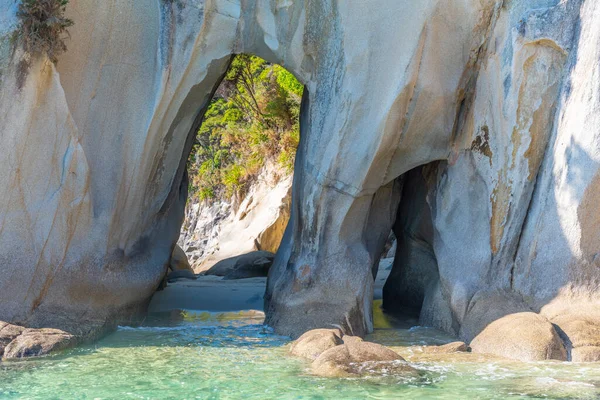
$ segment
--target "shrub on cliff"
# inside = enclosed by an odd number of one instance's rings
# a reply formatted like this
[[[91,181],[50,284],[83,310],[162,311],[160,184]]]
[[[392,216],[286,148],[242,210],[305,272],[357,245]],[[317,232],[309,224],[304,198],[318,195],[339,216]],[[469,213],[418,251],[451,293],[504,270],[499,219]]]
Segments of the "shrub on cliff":
[[[70,0],[22,0],[17,11],[17,15],[20,20],[20,24],[17,35],[25,51],[31,54],[46,54],[52,62],[56,63],[60,54],[66,51],[66,47],[65,40],[68,36],[68,28],[73,25],[73,21],[64,16],[67,4]]]
[[[299,139],[299,126],[298,119],[303,86],[293,75],[280,66],[270,64],[260,58],[247,55],[238,55],[233,60],[229,70],[215,97],[210,104],[198,133],[188,166],[191,180],[190,193],[201,200],[224,199],[234,194],[243,195],[249,184],[255,179],[264,163],[271,160],[291,172]]]

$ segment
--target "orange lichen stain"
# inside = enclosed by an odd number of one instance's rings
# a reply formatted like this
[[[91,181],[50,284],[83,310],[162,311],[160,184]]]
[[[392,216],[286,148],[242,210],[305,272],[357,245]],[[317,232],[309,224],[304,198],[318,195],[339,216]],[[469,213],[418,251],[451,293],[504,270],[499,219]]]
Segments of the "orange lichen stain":
[[[505,176],[500,178],[490,197],[492,209],[492,213],[490,221],[490,244],[493,255],[498,252],[504,232],[505,221],[506,221],[510,205],[510,199],[512,187],[506,181]]]
[[[311,274],[311,267],[305,264],[299,267],[294,280],[292,291],[297,292],[310,285],[311,279],[310,272]]]
[[[490,147],[489,142],[489,129],[487,125],[483,125],[481,128],[481,133],[476,137],[471,146],[471,150],[481,153],[489,159],[490,166],[492,166],[492,158],[493,154]]]
[[[545,153],[549,136],[552,129],[558,91],[562,77],[565,55],[554,47],[545,42],[538,42],[529,45],[529,49],[535,46],[531,56],[523,63],[523,82],[519,90],[518,105],[516,116],[516,125],[513,130],[511,140],[513,144],[512,159],[512,167],[514,167],[518,156],[518,151],[522,144],[522,135],[528,133],[530,140],[527,150],[523,154],[528,161],[528,181],[533,181],[536,177]]]
[[[305,279],[310,273],[311,269],[309,265],[304,265],[299,268],[300,276],[301,278]]]
[[[542,103],[538,109],[533,113],[533,121],[530,127],[530,132],[531,140],[528,149],[524,152],[524,157],[528,159],[528,163],[529,171],[528,180],[532,181],[536,176],[544,156],[547,138],[552,128],[552,120],[555,110],[555,101],[558,84],[553,84],[546,93],[552,94],[542,97]]]

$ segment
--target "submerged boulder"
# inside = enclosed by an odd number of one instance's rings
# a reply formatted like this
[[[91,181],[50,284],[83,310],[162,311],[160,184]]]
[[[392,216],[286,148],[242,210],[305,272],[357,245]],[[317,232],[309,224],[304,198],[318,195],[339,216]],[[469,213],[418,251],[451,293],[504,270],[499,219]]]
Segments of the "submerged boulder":
[[[532,312],[523,312],[505,316],[492,322],[480,333],[474,338],[470,345],[473,352],[491,354],[502,357],[526,361],[560,360],[567,361],[567,353],[564,345],[554,327],[547,319],[540,315]]]
[[[292,355],[312,360],[316,359],[318,357],[324,352],[329,349],[344,343],[342,339],[342,332],[338,329],[315,329],[305,333],[292,343],[289,352]]]
[[[62,330],[46,328],[48,329],[24,329],[21,334],[14,338],[5,348],[3,358],[8,360],[42,356],[54,351],[62,350],[72,346],[77,342],[77,337]]]
[[[344,343],[326,350],[313,361],[312,366],[313,373],[320,376],[329,377],[337,377],[363,375],[376,375],[380,374],[393,375],[401,375],[405,377],[415,377],[419,376],[418,371],[412,367],[399,355],[387,347],[374,343],[364,341],[360,338],[351,336],[343,336]]]

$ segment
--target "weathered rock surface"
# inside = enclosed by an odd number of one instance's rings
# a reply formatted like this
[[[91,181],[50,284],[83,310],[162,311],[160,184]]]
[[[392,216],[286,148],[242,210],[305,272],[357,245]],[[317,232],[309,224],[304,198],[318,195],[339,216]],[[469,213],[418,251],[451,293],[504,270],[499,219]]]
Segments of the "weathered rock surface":
[[[412,367],[399,355],[390,349],[376,343],[366,342],[359,338],[348,336],[343,336],[344,343],[329,349],[320,354],[312,363],[312,370],[314,374],[327,377],[339,377],[357,375],[369,375],[385,373],[391,375],[400,375],[404,377],[416,377],[419,375],[417,370]]]
[[[404,176],[402,199],[393,229],[396,239],[393,269],[383,288],[383,308],[389,312],[399,312],[420,315],[426,295],[432,291],[439,278],[437,263],[433,248],[433,228],[429,206],[426,200],[428,189],[425,175],[434,171],[435,167],[413,169]]]
[[[310,360],[314,360],[318,357],[325,351],[336,346],[343,344],[341,330],[337,329],[317,329],[306,332],[292,343],[289,352],[292,355],[305,358]]]
[[[29,327],[68,326],[74,318],[89,327],[134,317],[144,307],[164,275],[183,220],[187,191],[185,162],[205,108],[227,68],[231,54],[247,52],[284,65],[306,85],[301,114],[301,141],[296,159],[290,220],[269,275],[266,296],[266,321],[280,333],[296,336],[312,328],[339,326],[347,333],[362,335],[372,329],[373,274],[402,203],[403,174],[419,166],[438,162],[424,198],[429,208],[433,236],[431,244],[439,278],[416,293],[424,298],[420,318],[464,338],[482,334],[478,331],[509,312],[541,312],[551,302],[561,305],[565,335],[578,343],[600,320],[592,311],[580,314],[576,305],[585,301],[591,311],[600,304],[600,225],[597,207],[600,197],[600,91],[596,81],[600,67],[600,3],[595,0],[478,0],[284,1],[192,0],[139,2],[70,0],[67,15],[74,20],[67,51],[55,66],[44,56],[27,57],[10,39],[18,24],[14,0],[0,0],[0,277],[0,320],[19,321]],[[492,313],[473,311],[489,294]],[[576,345],[571,353],[589,359],[588,345]],[[587,324],[568,322],[571,314]],[[409,265],[405,271],[419,271],[419,265]]]
[[[292,176],[289,172],[269,163],[263,169],[255,181],[250,186],[244,198],[240,200],[234,199],[230,202],[200,203],[196,200],[188,202],[181,234],[179,244],[184,247],[196,271],[203,272],[222,260],[255,250],[267,251],[275,253],[278,249],[290,216]]]
[[[470,346],[473,352],[491,354],[503,357],[526,361],[558,360],[567,361],[567,352],[558,334],[551,323],[540,315],[530,312],[522,313],[510,314],[492,322],[470,342]]]
[[[254,251],[249,253],[225,259],[218,262],[203,274],[210,275],[222,276],[226,279],[239,279],[255,277],[266,277],[274,259],[274,254],[266,251]]]
[[[21,334],[14,338],[5,348],[3,358],[7,360],[42,356],[54,351],[62,350],[72,346],[77,342],[77,338],[70,334],[61,330],[45,328],[45,329],[24,329]]]
[[[11,342],[23,332],[24,328],[19,326],[14,325],[3,322],[0,321],[0,359],[2,358],[5,349],[7,345]]]
[[[469,342],[493,322],[507,315],[532,311],[525,302],[509,291],[500,291],[481,291],[476,293],[471,299],[459,333],[461,339]]]

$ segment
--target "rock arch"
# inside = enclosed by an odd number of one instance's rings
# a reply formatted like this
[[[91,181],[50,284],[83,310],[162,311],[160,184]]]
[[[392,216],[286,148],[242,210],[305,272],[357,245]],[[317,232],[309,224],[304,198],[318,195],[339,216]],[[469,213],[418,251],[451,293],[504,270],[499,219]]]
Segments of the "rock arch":
[[[570,270],[582,277],[580,255],[573,253],[555,257],[561,280],[547,282],[533,254],[527,255],[519,244],[536,242],[535,219],[549,232],[559,228],[536,207],[522,211],[531,198],[563,190],[551,181],[552,169],[571,164],[557,138],[570,137],[577,144],[583,134],[571,109],[579,105],[593,111],[596,97],[578,101],[569,96],[582,92],[585,78],[565,79],[569,70],[595,58],[598,36],[591,28],[598,21],[593,0],[514,2],[458,0],[400,1],[190,0],[106,1],[70,0],[69,15],[75,21],[68,50],[56,67],[45,58],[34,58],[21,89],[16,85],[17,64],[26,54],[9,52],[10,42],[0,40],[0,102],[1,162],[0,186],[8,188],[0,198],[0,319],[32,326],[72,327],[88,320],[91,326],[126,317],[144,305],[161,278],[181,223],[185,193],[183,166],[191,137],[233,53],[246,52],[282,65],[296,75],[307,87],[302,113],[301,142],[296,163],[292,218],[268,282],[267,321],[282,333],[296,335],[312,327],[338,325],[359,336],[371,330],[372,267],[394,222],[400,192],[395,178],[420,165],[443,159],[430,198],[435,233],[433,246],[440,264],[440,282],[433,310],[450,310],[448,315],[431,318],[441,326],[462,327],[472,306],[471,300],[492,289],[529,299],[527,305],[537,311],[570,284]],[[3,38],[16,26],[15,8],[11,0],[0,0]],[[592,177],[597,167],[597,153],[574,161]],[[451,247],[466,227],[478,246]],[[539,297],[523,279],[532,270],[545,293]],[[597,292],[591,285],[574,285],[586,293],[577,299],[589,303]],[[576,226],[582,217],[563,212],[560,226]],[[556,237],[557,248],[579,240],[565,227],[566,238]],[[569,200],[559,195],[559,204],[581,202],[581,193]],[[474,266],[466,275],[460,264]]]

